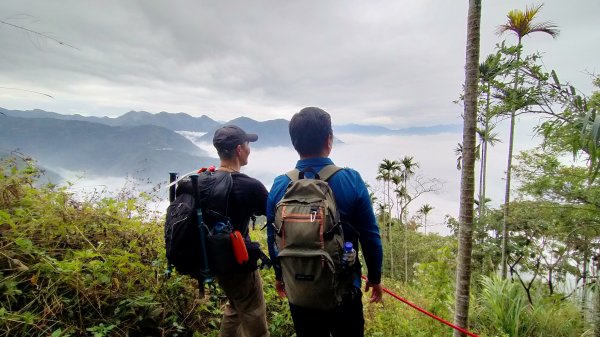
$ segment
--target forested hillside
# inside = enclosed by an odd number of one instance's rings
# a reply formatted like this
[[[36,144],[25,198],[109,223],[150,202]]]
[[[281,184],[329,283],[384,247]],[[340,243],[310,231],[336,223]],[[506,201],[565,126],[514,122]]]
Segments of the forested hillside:
[[[82,121],[73,121],[50,118],[24,118],[0,116],[0,145],[6,152],[15,150],[35,158],[46,167],[66,169],[73,171],[82,171],[92,175],[124,177],[128,175],[144,179],[150,179],[155,182],[164,180],[165,172],[188,172],[201,166],[215,161],[184,137],[165,128],[150,125],[113,127],[102,124]]]

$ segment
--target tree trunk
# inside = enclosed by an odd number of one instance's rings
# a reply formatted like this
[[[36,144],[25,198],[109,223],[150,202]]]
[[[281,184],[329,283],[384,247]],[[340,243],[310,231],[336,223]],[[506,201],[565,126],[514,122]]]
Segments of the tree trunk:
[[[588,240],[587,235],[584,234],[584,242],[585,242],[583,258],[582,277],[582,288],[581,305],[584,312],[584,317],[589,318],[590,310],[587,302],[588,274],[589,264],[588,266],[589,261],[588,250]]]
[[[511,113],[510,123],[509,144],[508,156],[507,165],[506,175],[504,209],[503,219],[502,236],[502,243],[501,252],[502,250],[501,261],[502,266],[501,273],[501,278],[504,280],[507,276],[507,260],[508,222],[509,213],[510,191],[511,179],[512,163],[512,159],[514,140],[515,116],[515,112],[514,109]]]
[[[595,309],[594,311],[595,315],[594,319],[595,323],[595,335],[596,337],[600,337],[600,291],[596,291],[595,298],[596,299],[595,304]],[[596,262],[596,274],[597,276],[600,272],[600,263]],[[600,250],[599,250],[597,254],[600,254]]]
[[[489,136],[489,124],[490,94],[491,86],[489,81],[487,86],[486,105],[486,109],[484,119],[484,139],[482,143],[481,156],[481,160],[479,198],[479,214],[480,226],[482,226],[483,218],[485,213],[486,187],[487,163],[488,146]]]
[[[461,186],[459,219],[460,223],[456,281],[454,322],[457,326],[467,329],[468,323],[471,271],[474,195],[475,150],[476,142],[478,67],[479,62],[481,7],[481,0],[469,0],[469,8],[468,12],[466,54],[465,77],[465,101],[463,135],[463,167],[461,173]],[[454,337],[464,337],[465,333],[455,330]]]
[[[514,136],[516,109],[514,106],[511,112],[510,124],[509,147],[506,175],[504,211],[502,233],[502,251],[501,262],[502,266],[501,273],[501,278],[504,280],[507,276],[507,264],[508,254],[507,250],[508,236],[508,222],[510,207],[510,189],[511,183],[512,159],[514,144]],[[519,78],[519,68],[517,67],[515,71],[514,87],[515,91],[518,86]],[[517,62],[521,61],[520,60],[521,51],[517,51]],[[521,36],[518,39],[518,47],[521,47]]]
[[[408,265],[408,237],[408,221],[404,221],[404,258],[405,278],[405,283],[408,283],[408,270],[409,272]],[[401,216],[402,218],[402,213]]]
[[[387,194],[386,205],[390,206],[389,209],[388,226],[389,240],[390,262],[390,276],[393,280],[394,276],[394,251],[393,246],[392,229],[391,227],[392,221],[391,217],[392,213],[392,209],[390,201],[391,197],[390,190],[390,184],[388,179],[387,184]]]
[[[407,182],[408,172],[407,174],[405,170],[404,179],[403,178],[404,183],[404,190],[406,191],[404,203],[400,214],[401,222],[402,223],[403,221],[404,225],[404,257],[405,279],[405,283],[408,283],[408,238],[407,240],[408,233],[408,223],[407,219],[404,219],[405,208],[407,205],[407,200],[406,196],[408,191]]]

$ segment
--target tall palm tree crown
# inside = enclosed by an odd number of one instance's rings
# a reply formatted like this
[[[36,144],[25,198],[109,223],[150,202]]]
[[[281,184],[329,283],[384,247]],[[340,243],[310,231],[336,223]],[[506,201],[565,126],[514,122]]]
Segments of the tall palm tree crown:
[[[535,23],[534,20],[536,16],[543,6],[543,5],[526,7],[525,11],[517,10],[518,9],[512,10],[507,14],[508,22],[498,27],[497,34],[501,35],[506,32],[512,32],[519,38],[519,45],[522,38],[532,33],[539,32],[546,33],[555,38],[557,37],[559,33],[558,26],[549,21]]]

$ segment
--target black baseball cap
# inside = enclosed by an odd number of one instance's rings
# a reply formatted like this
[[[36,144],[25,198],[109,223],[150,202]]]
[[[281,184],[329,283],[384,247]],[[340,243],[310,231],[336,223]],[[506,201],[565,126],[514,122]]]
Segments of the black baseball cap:
[[[238,145],[242,144],[246,142],[254,142],[258,140],[258,134],[249,134],[236,125],[226,125],[216,130],[214,134],[213,140],[213,144],[218,151],[235,149],[234,148]]]

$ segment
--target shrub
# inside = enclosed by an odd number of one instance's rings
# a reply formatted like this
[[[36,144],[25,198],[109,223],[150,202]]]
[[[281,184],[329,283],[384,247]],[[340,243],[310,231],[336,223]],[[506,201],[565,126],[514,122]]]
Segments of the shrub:
[[[174,275],[169,280],[164,277],[165,262],[162,235],[162,219],[144,216],[148,213],[144,206],[147,196],[134,199],[96,198],[83,201],[74,199],[67,189],[50,186],[34,188],[32,184],[39,173],[29,160],[25,168],[18,168],[17,159],[5,159],[1,162],[0,177],[0,291],[2,298],[0,312],[0,335],[66,336],[75,335],[111,336],[162,335],[177,336],[190,335],[196,330],[203,334],[216,328],[221,315],[220,306],[225,299],[218,289],[205,298],[199,298],[196,284],[188,278]]]

